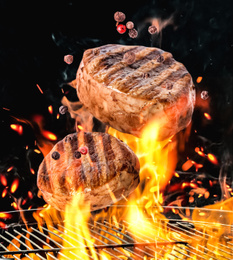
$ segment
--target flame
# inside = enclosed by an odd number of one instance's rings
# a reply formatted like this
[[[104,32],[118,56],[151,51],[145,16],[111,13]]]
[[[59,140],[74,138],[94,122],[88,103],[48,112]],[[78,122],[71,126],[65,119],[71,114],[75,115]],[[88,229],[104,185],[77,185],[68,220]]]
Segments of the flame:
[[[211,120],[213,118],[210,116],[211,115],[205,112],[204,115],[207,120]]]
[[[6,175],[0,174],[0,181],[3,186],[7,186],[7,178],[4,176]]]
[[[216,165],[218,165],[218,161],[215,155],[214,155],[210,153],[208,153],[207,156],[208,160],[212,163]]]
[[[33,150],[37,153],[43,152],[41,153],[45,156],[50,152],[54,145],[54,143],[53,142],[57,140],[57,136],[53,133],[47,130],[44,130],[44,119],[42,115],[37,114],[35,115],[34,115],[32,119],[38,126],[40,130],[41,134],[46,140],[45,140],[40,136],[38,141],[37,144],[38,148],[39,146],[40,151],[36,149],[36,150],[37,151]]]
[[[12,218],[12,215],[9,213],[4,212],[0,212],[0,218],[4,219],[8,219]]]
[[[50,114],[53,114],[53,108],[51,104],[49,107],[48,105],[48,110]]]
[[[7,188],[5,188],[2,193],[2,198],[4,198],[7,194],[8,193]]]
[[[141,166],[140,175],[140,183],[136,190],[127,198],[122,196],[123,199],[106,210],[102,210],[100,213],[93,216],[90,213],[88,204],[83,202],[82,193],[77,191],[71,204],[65,206],[65,212],[58,212],[49,206],[38,213],[34,216],[41,226],[45,220],[47,227],[52,227],[54,223],[64,223],[66,232],[62,234],[64,241],[63,246],[68,247],[75,246],[77,249],[70,251],[64,250],[59,255],[61,259],[70,259],[76,259],[75,255],[77,255],[82,259],[113,259],[103,251],[96,251],[95,246],[101,243],[97,240],[93,240],[90,231],[89,221],[107,219],[108,222],[119,228],[124,232],[126,226],[121,224],[122,220],[126,221],[128,229],[136,239],[136,231],[147,236],[151,242],[155,242],[159,239],[167,239],[167,234],[158,224],[158,228],[155,233],[151,233],[152,227],[160,221],[167,222],[167,219],[161,214],[163,210],[161,205],[163,201],[163,197],[162,192],[166,185],[173,175],[177,160],[176,153],[176,141],[175,137],[159,142],[156,140],[159,126],[153,123],[147,127],[143,133],[142,138],[138,138],[128,134],[124,134],[112,128],[108,128],[108,133],[120,139],[127,144],[136,154],[139,160]],[[110,237],[114,243],[123,243],[120,239],[122,235],[116,231],[114,239],[109,233]],[[123,248],[118,248],[118,252],[122,252],[122,260],[126,256],[130,257],[130,253]],[[114,195],[107,184],[106,187],[114,202]],[[78,129],[82,130],[79,124]],[[152,221],[147,221],[149,217]],[[60,239],[56,237],[56,241]]]
[[[196,82],[199,83],[202,81],[203,77],[202,76],[198,76],[200,77],[197,77]]]
[[[196,146],[195,151],[196,153],[203,157],[205,157],[206,156],[204,152],[203,153],[203,148],[199,149],[201,148],[197,147]]]
[[[46,206],[43,210],[38,210],[33,216],[37,220],[40,231],[43,232],[42,226],[46,224],[47,229],[51,230],[51,238],[66,248],[75,247],[71,250],[67,250],[63,249],[58,255],[59,259],[81,259],[85,260],[94,259],[108,260],[113,259],[106,251],[96,250],[95,246],[109,243],[108,238],[112,238],[111,243],[121,244],[124,232],[137,241],[138,236],[146,237],[148,241],[155,243],[162,241],[180,241],[185,239],[176,230],[170,231],[167,226],[169,220],[162,214],[163,190],[173,175],[178,178],[181,176],[175,171],[177,160],[177,142],[175,136],[160,142],[157,141],[158,125],[152,124],[148,126],[140,139],[128,134],[124,134],[112,128],[108,128],[108,133],[120,139],[127,144],[138,156],[141,168],[140,173],[140,183],[136,190],[127,198],[123,197],[122,201],[118,202],[107,209],[93,215],[90,212],[90,206],[83,199],[81,190],[76,191],[71,204],[66,205],[64,212],[59,212],[50,206]],[[213,236],[216,228],[219,240],[225,234],[230,231],[228,227],[233,224],[233,198],[209,207],[194,209],[193,213],[188,209],[186,209],[186,217],[180,215],[177,208],[172,208],[172,212],[179,215],[186,221],[191,221],[191,214],[194,221],[203,222],[209,222],[214,224],[213,228],[209,230],[205,225],[195,227],[197,231],[202,230],[207,235],[207,230]],[[99,238],[104,240],[99,240],[98,235],[103,231],[98,231],[96,225],[105,219],[115,228],[114,237],[105,232],[105,238]],[[201,238],[197,241],[194,233],[194,238],[190,243],[190,247],[199,254],[204,253],[206,247],[205,240]],[[118,259],[128,259],[132,258],[131,253],[123,248],[118,248]],[[194,165],[196,171],[203,166],[188,158],[182,168],[188,169]],[[207,243],[207,248],[213,251],[213,259],[218,259],[218,253],[221,248],[212,246],[212,240]],[[186,188],[198,189],[198,185],[192,181],[182,183],[181,188]],[[167,255],[170,251],[175,255],[177,255],[175,247],[171,246],[167,248]],[[196,148],[195,151],[202,157],[205,149],[201,148]],[[207,198],[211,195],[207,190],[203,190],[203,197]],[[154,257],[150,258],[142,255],[141,259],[158,259],[156,251]],[[209,154],[204,157],[210,160],[216,157]],[[106,188],[109,192],[111,196],[115,196],[107,184]],[[34,196],[29,190],[28,197],[30,199]],[[216,210],[223,209],[223,215]],[[165,255],[163,259],[173,259]],[[11,205],[16,208],[17,204],[15,202]],[[4,223],[0,221],[0,226],[4,227]],[[210,209],[215,209],[212,216]],[[93,233],[98,237],[94,240]],[[222,223],[226,226],[222,230]],[[27,244],[28,246],[33,248],[33,245]],[[190,204],[191,200],[195,197],[190,197]],[[103,229],[107,231],[106,225]],[[188,254],[185,250],[183,254]],[[38,259],[33,257],[31,254],[32,259]],[[199,259],[194,257],[191,259]]]
[[[7,171],[8,172],[9,172],[15,167],[13,166],[12,166],[8,168]]]
[[[65,215],[64,216],[67,224],[66,224],[68,232],[64,236],[64,247],[70,247],[72,243],[76,243],[77,248],[71,252],[62,252],[70,259],[75,259],[75,254],[79,256],[81,260],[82,259],[89,259],[88,254],[94,259],[99,260],[98,259],[88,227],[87,223],[89,216],[90,206],[88,203],[84,203],[81,192],[77,192],[73,199],[72,203],[66,207]],[[58,258],[63,260],[63,257]]]
[[[57,140],[57,136],[53,133],[49,131],[45,130],[42,130],[42,135],[49,140],[54,141],[56,141]]]
[[[17,177],[12,183],[10,190],[11,193],[14,193],[17,189],[19,185],[19,180]]]
[[[145,129],[142,135],[142,138],[138,138],[131,135],[122,133],[112,128],[109,128],[108,133],[123,141],[132,149],[139,159],[141,169],[140,174],[141,183],[146,182],[147,188],[142,192],[140,189],[140,184],[136,191],[139,199],[143,196],[151,196],[150,188],[155,186],[157,187],[156,192],[157,202],[161,194],[159,193],[166,185],[171,178],[174,173],[175,168],[177,160],[176,147],[177,142],[175,138],[170,138],[160,142],[156,140],[159,126],[154,123],[150,123]]]
[[[205,248],[199,246],[198,248],[203,251],[207,248],[213,252],[213,260],[215,256],[217,260],[218,259],[226,259],[231,255],[232,257],[232,247],[224,247],[224,237],[228,237],[228,239],[232,240],[233,211],[233,197],[228,199],[217,203],[213,205],[209,205],[202,208],[195,208],[193,212],[192,217],[194,223],[205,223],[204,225],[200,225],[196,224],[197,230],[203,232],[203,238],[208,239],[205,242]],[[219,258],[218,255],[222,255],[225,254],[227,258],[223,257]],[[200,244],[202,241],[199,241]]]
[[[10,128],[15,131],[20,135],[24,134],[23,133],[23,129],[22,125],[18,124],[12,124],[11,123]]]
[[[37,83],[36,85],[39,90],[42,95],[43,93],[43,92],[39,85]]]

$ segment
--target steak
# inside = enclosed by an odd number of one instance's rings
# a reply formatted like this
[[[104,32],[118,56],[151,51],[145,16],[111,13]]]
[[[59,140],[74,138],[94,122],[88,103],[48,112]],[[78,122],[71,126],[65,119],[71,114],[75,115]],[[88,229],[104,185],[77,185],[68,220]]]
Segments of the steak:
[[[127,145],[118,139],[105,133],[91,133],[82,131],[68,135],[62,140],[58,142],[44,159],[40,165],[38,171],[37,184],[42,193],[44,200],[53,207],[59,210],[64,210],[66,204],[71,204],[73,198],[77,193],[82,194],[84,203],[89,203],[91,212],[105,207],[123,198],[123,196],[127,197],[137,186],[139,182],[139,175],[140,165],[137,157]]]
[[[158,124],[158,140],[162,140],[170,137],[186,127],[190,123],[194,107],[195,99],[195,91],[193,82],[191,77],[184,65],[176,61],[172,56],[172,54],[157,48],[138,46],[128,46],[113,44],[108,44],[97,48],[89,49],[85,51],[76,76],[77,84],[77,93],[80,100],[83,104],[96,118],[105,123],[120,131],[141,137],[144,129],[151,122]]]

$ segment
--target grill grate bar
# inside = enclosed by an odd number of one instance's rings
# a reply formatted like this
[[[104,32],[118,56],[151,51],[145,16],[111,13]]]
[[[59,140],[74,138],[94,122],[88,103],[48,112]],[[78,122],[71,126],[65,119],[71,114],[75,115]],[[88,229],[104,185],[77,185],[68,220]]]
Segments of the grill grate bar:
[[[115,244],[112,244],[112,247],[114,247],[114,250],[117,252],[122,254],[127,257],[127,255],[122,253],[122,252],[117,249],[117,247],[115,250],[115,245],[118,245],[113,242],[115,241],[111,240],[109,240],[106,236],[102,235],[101,236],[101,237],[107,239],[109,241],[114,243]],[[108,245],[108,244],[104,242],[99,239],[98,239],[102,244],[107,245]],[[90,230],[91,232],[96,234],[99,235],[100,235],[100,234],[92,230]],[[73,227],[73,226],[69,224],[69,225]],[[97,237],[92,236],[95,238]]]
[[[59,252],[57,253],[61,255],[61,256],[66,258],[69,259],[69,258],[65,256],[65,255],[60,252],[59,251],[62,246],[61,244],[60,244],[56,241],[52,240],[50,236],[46,236],[44,233],[40,232],[36,229],[32,227],[32,230],[42,236],[46,239],[50,240],[52,242],[56,245],[58,246],[57,250],[54,250],[54,253],[55,252]],[[49,244],[44,241],[42,242],[51,249],[49,249],[50,251],[51,252],[53,252],[53,251],[50,250],[55,249],[53,248],[52,248],[50,244]],[[36,238],[38,237],[36,236],[35,236]],[[55,259],[57,259],[56,257]]]
[[[125,248],[123,249],[135,255],[138,257],[143,259],[142,256],[141,256],[137,254],[133,251],[125,247],[131,247],[135,246],[135,243],[131,243],[130,245],[127,241],[121,241],[125,243],[123,244],[119,244],[115,243],[115,241],[103,235],[98,232],[91,229],[90,230],[91,232],[98,235],[102,236],[102,238],[104,238],[114,244],[109,245],[105,243],[106,244],[106,247],[113,248],[114,248],[114,250],[122,255],[123,255],[128,258],[128,256],[121,251],[120,251],[116,248],[121,247]],[[99,229],[100,231],[104,231],[106,233],[111,235],[120,240],[119,237],[115,236],[111,233],[105,230]],[[101,245],[97,247],[99,248],[103,248],[105,247],[103,244],[101,247]],[[90,224],[88,224],[92,227],[97,227]],[[103,243],[102,240],[101,242]]]
[[[119,231],[117,231],[111,228],[113,230],[119,233],[119,234],[123,234],[126,237],[130,238],[132,241],[132,243],[129,242],[119,238],[120,237],[117,237],[120,241],[126,243],[124,244],[120,244],[116,247],[123,246],[121,247],[125,247],[126,244],[129,247],[135,247],[133,248],[139,251],[145,255],[150,256],[148,257],[153,257],[155,256],[150,254],[144,250],[138,247],[141,246],[145,247],[151,245],[157,247],[156,243],[154,242],[149,242],[145,243],[136,242],[131,238],[124,234]],[[144,258],[140,255],[139,255],[134,251],[124,248],[126,250],[143,259]],[[157,252],[153,250],[152,250],[153,253]],[[104,226],[108,227],[105,225],[104,225]],[[160,245],[162,245],[161,242]],[[101,228],[100,230],[102,230]],[[165,246],[165,243],[164,244]],[[166,244],[167,246],[167,243]]]
[[[195,233],[200,235],[198,236],[202,238],[203,238],[203,233],[200,231],[196,229],[195,228]],[[207,241],[207,237],[210,238],[214,238],[214,237],[207,233],[205,233],[205,238]],[[219,245],[223,247],[226,247],[226,249],[233,249],[223,244],[218,242]],[[178,224],[181,226],[183,226],[183,223]]]
[[[138,259],[142,260],[146,257],[156,259],[168,259],[173,260],[177,259],[228,260],[233,260],[233,244],[232,242],[233,226],[229,225],[221,224],[225,232],[218,241],[214,241],[215,237],[215,226],[211,226],[211,223],[198,221],[196,222],[189,222],[175,219],[168,222],[164,221],[151,222],[151,218],[143,222],[143,228],[148,229],[148,233],[143,234],[144,232],[135,228],[138,224],[133,224],[126,221],[112,223],[105,220],[96,221],[87,223],[90,234],[90,239],[84,238],[81,228],[81,224],[67,224],[65,228],[63,223],[54,223],[49,226],[41,226],[38,228],[37,223],[26,225],[17,224],[10,226],[8,230],[4,230],[0,237],[1,241],[0,246],[0,256],[14,256],[14,259],[20,260],[23,257],[34,260],[36,255],[37,259],[47,260],[46,256],[52,260],[57,260],[60,255],[64,259],[69,260],[70,258],[81,259],[80,254],[81,250],[89,259],[93,259],[88,242],[95,248],[97,257],[102,259],[102,252],[107,254],[112,259],[122,260],[122,259]],[[166,236],[162,235],[165,231],[169,231]],[[131,225],[132,229],[127,228]]]
[[[110,228],[113,230],[124,236],[128,239],[134,241],[132,238],[133,234],[130,235],[132,236],[128,236],[128,235],[123,233],[118,230],[116,226],[113,226],[117,229]],[[163,255],[157,252],[158,251],[153,250],[149,247],[145,246],[145,250],[146,249],[150,251],[152,251],[153,254],[156,253],[160,255],[161,256]],[[148,256],[153,257],[155,256],[153,255],[152,255],[146,252],[140,248],[134,248],[137,249],[142,252],[147,254]],[[162,245],[160,241],[158,245],[158,243],[157,242],[156,247],[158,249],[162,249],[159,246],[160,243],[161,247]],[[106,221],[103,222],[106,224],[105,227],[111,226],[110,225],[107,221]],[[137,237],[139,244],[141,239],[142,242],[143,241],[145,241],[140,238],[141,237]],[[120,223],[118,223],[119,226],[124,226]],[[127,230],[126,232],[130,234],[131,233]],[[108,226],[106,226],[107,224]]]
[[[21,233],[16,230],[14,230],[16,234],[20,235],[20,236],[26,240],[38,249],[43,249],[39,246],[37,245],[39,244],[37,244],[31,240]],[[38,257],[44,260],[48,260],[47,259],[37,254],[36,254]],[[28,248],[30,248],[29,246]]]
[[[199,253],[203,253],[203,252],[196,248],[195,248],[189,244],[188,243],[186,250],[188,254],[194,255],[200,258],[204,259],[209,260],[209,257],[206,255],[205,254],[203,255],[198,254],[198,253],[199,252]],[[182,239],[188,239],[186,238],[190,239],[190,236],[188,236],[184,233],[180,232],[173,228],[174,225],[169,223],[169,228],[173,231],[180,234],[183,234],[181,235],[185,237]],[[182,230],[185,232],[188,230]],[[180,253],[180,250],[176,251]],[[185,255],[187,254],[183,253],[181,254]],[[199,251],[196,254],[195,252],[197,251]],[[190,258],[190,255],[189,256]]]
[[[11,244],[13,243],[9,240],[5,238],[1,235],[0,236],[1,238],[6,241],[10,244]],[[9,252],[8,248],[1,244],[0,244],[3,249],[7,251],[5,252]],[[15,258],[20,260],[21,259],[15,256]],[[11,253],[10,252],[10,254],[11,254]]]
[[[192,239],[195,237],[191,237],[195,234],[190,232],[191,236],[186,236],[188,235],[184,232],[188,232],[187,230],[183,229],[180,228],[179,225],[169,223],[169,228],[173,231],[179,234],[183,237],[182,240],[186,240],[192,238]],[[188,244],[186,248],[187,253],[192,254],[190,255],[195,255],[202,258],[203,259],[209,260],[209,256],[206,254],[203,255],[203,251],[200,250]],[[210,255],[212,252],[212,251],[204,246],[200,245],[198,246],[201,247],[206,251],[209,251]],[[211,259],[219,260],[219,258],[215,258],[214,256],[210,256],[213,258]],[[202,255],[194,252],[197,251],[201,253]],[[179,250],[179,254],[181,254],[185,255],[182,251],[182,254]],[[143,236],[143,234],[139,233],[142,238]],[[143,239],[151,238],[149,237],[145,237],[145,235],[144,236],[145,238]],[[156,231],[158,231],[158,227],[157,226],[157,230],[153,230]],[[145,222],[144,224],[150,224]],[[124,221],[125,222],[128,224],[129,224],[128,222]],[[170,248],[172,247],[168,247],[166,248]],[[182,230],[183,232],[179,231]],[[233,258],[228,259],[230,260]],[[213,247],[215,248],[214,245]],[[227,259],[229,258],[225,258]],[[180,222],[179,223],[180,225]],[[176,228],[173,228],[174,227]]]
[[[145,249],[152,252],[152,253],[156,253],[162,257],[163,255],[160,253],[156,251],[155,251],[151,248],[147,246],[145,246]],[[127,230],[127,233],[132,235],[133,236],[139,241],[146,241],[142,239],[140,239],[142,238],[136,235],[131,233]],[[156,248],[160,250],[163,250],[164,252],[164,249],[160,247],[158,243],[157,242]],[[119,223],[118,225],[122,226],[123,225]],[[167,247],[168,249],[168,247],[171,248],[169,244]],[[149,254],[148,255],[149,257]]]
[[[34,234],[23,228],[22,229],[23,231],[29,235],[33,237],[39,242],[41,242],[41,243],[49,248],[51,248],[51,246],[43,240],[39,238],[39,237]],[[58,259],[56,257],[49,253],[48,254],[49,256],[54,259]],[[60,252],[58,253],[62,255]],[[39,248],[43,249],[42,247]],[[63,256],[64,258],[64,255]]]
[[[169,225],[170,229],[177,233],[181,234],[183,236],[188,236],[189,240],[191,237],[193,241],[194,240],[198,241],[198,238],[195,237],[193,233],[187,230],[180,227],[181,223],[178,224],[180,225],[175,224],[171,225],[170,223]],[[206,253],[207,251],[211,254],[211,258],[217,260],[219,260],[219,258],[214,257],[212,254],[213,251],[210,249],[209,249],[205,246],[199,244],[199,247],[203,248],[203,249]],[[201,232],[199,233],[203,235],[198,235],[196,236],[203,240],[204,239],[207,243],[208,239],[208,238],[202,236],[205,234],[201,233]],[[189,245],[188,246],[189,248],[195,250],[200,251],[200,253],[203,253],[203,251],[199,250],[198,249],[193,247]],[[233,254],[226,251],[221,249],[222,248],[217,248],[221,251],[229,255],[230,253],[231,255]],[[226,258],[224,259],[232,260],[232,258],[228,258],[228,257],[222,255],[221,257]],[[209,246],[213,247],[213,250],[217,247],[214,245],[209,244]],[[184,231],[185,233],[182,233],[180,230]],[[191,235],[189,236],[187,235],[186,233],[187,233]],[[223,245],[219,243],[218,243],[216,244]],[[195,232],[197,231],[195,228]],[[205,258],[208,259],[210,258]]]
[[[122,239],[119,237],[106,230],[104,230],[100,228],[97,226],[96,227],[97,228],[101,231],[105,231],[104,232],[119,240],[123,243],[127,244],[128,242],[126,240]],[[143,259],[143,257],[137,254],[132,250],[127,248],[124,249],[131,253],[142,259]],[[112,242],[113,242],[115,241],[107,237],[105,238]],[[95,222],[99,224],[97,225],[104,225],[100,223],[101,222]],[[90,225],[92,224],[87,224],[90,226],[94,227],[96,226]],[[130,245],[133,246],[133,243]]]
[[[59,235],[54,232],[53,232],[52,231],[48,229],[43,227],[43,229],[59,238],[62,238]],[[70,242],[67,240],[63,238],[63,242],[64,241],[67,243],[71,246],[70,248],[74,249],[75,247],[75,245],[74,245]],[[54,227],[50,227],[53,228],[54,231],[56,230],[56,231],[61,233],[63,235],[66,233],[62,232]],[[70,253],[75,256],[79,258],[80,259],[81,259],[78,255],[71,251],[68,253]],[[61,245],[59,249],[60,250],[62,249],[66,250],[68,249],[64,249],[65,248]],[[88,256],[92,259],[93,259],[93,258],[84,252],[83,251],[81,252]],[[80,243],[79,241],[76,242]]]
[[[206,233],[205,232],[205,237],[203,237],[203,233],[196,229],[195,228],[195,233],[199,235],[196,235],[200,238],[205,239],[207,242],[208,238],[214,238],[214,237]],[[233,249],[229,247],[224,245],[224,244],[218,242],[215,244],[217,244],[222,247],[226,247],[224,248],[228,249],[232,250]],[[228,252],[220,248],[218,249],[225,253],[230,254],[232,255],[233,253]],[[208,245],[214,248],[216,248],[216,245],[212,245],[210,244]],[[190,232],[189,232],[192,236],[194,234]],[[182,223],[178,224],[181,226],[182,226]],[[180,227],[179,229],[181,229]],[[184,230],[183,228],[182,230]]]
[[[152,238],[141,233],[137,231],[138,234],[140,234],[140,238],[139,236],[138,238],[142,239],[143,236],[145,241],[147,239],[152,239]],[[177,251],[180,255],[181,254],[185,256],[188,256],[186,255],[182,252],[181,251]],[[181,259],[183,258],[178,258],[178,256],[176,255],[174,255],[171,253],[169,254],[172,255],[175,257],[177,258],[175,259]],[[168,245],[166,248],[168,248],[172,250],[175,250],[176,251],[176,250],[172,248],[172,247]],[[158,238],[165,241],[166,240],[158,236],[156,237]],[[128,222],[124,220],[125,224],[126,222],[128,226],[129,224]],[[161,248],[161,250],[165,251],[166,249]],[[178,243],[180,242],[176,241],[174,242]],[[187,244],[185,241],[184,244]],[[128,231],[127,231],[128,233],[130,232]],[[135,232],[136,234],[136,231]],[[135,237],[135,234],[134,235]]]
[[[107,249],[103,249],[103,251],[115,257],[116,259],[121,260],[123,259],[117,257],[113,254]],[[99,237],[94,237],[96,240],[104,244],[105,245],[107,245],[107,243],[106,243],[98,238]],[[115,252],[121,252],[117,249],[113,248],[113,250],[117,251]],[[58,226],[61,226],[59,223]],[[71,226],[73,225],[68,224]]]
[[[30,249],[25,243],[21,241],[16,237],[10,233],[11,232],[6,231],[6,234],[11,237],[11,238],[17,240],[15,241],[19,242],[19,244],[24,246],[25,247]],[[11,241],[11,245],[12,245],[16,248],[22,252],[22,250],[12,242]],[[30,259],[33,260],[33,258],[32,258],[27,254],[26,253],[29,253],[27,252],[26,251],[25,255]]]
[[[186,230],[183,230],[185,233],[182,233],[182,232],[177,230],[177,227],[176,225],[169,225],[170,229],[175,232],[184,236],[187,236],[189,240],[191,237],[193,240],[197,240],[198,242],[198,239],[194,237],[188,236],[186,233],[188,233],[192,235],[194,234]],[[211,253],[213,252],[207,248],[206,247],[199,244],[199,247],[203,248],[205,250],[205,254],[200,256],[200,255],[197,254],[198,257],[202,257],[204,259],[208,260],[209,258],[208,254],[207,253],[208,250],[210,254]],[[189,252],[193,254],[193,252],[197,251],[202,254],[203,254],[203,250],[202,252],[201,250],[190,245],[188,245],[189,250],[190,248]],[[219,260],[220,259],[213,257],[215,256],[211,256],[211,258],[215,260]],[[173,226],[176,227],[176,228],[173,228]],[[180,227],[178,227],[179,229],[180,230]]]
[[[56,231],[63,235],[65,235],[73,240],[77,243],[80,244],[80,249],[83,248],[89,248],[86,245],[73,237],[67,234],[67,232],[62,232],[62,231],[58,229],[53,227]],[[81,236],[82,235],[76,234],[77,233],[70,231],[72,230],[68,230],[66,227],[66,231],[68,231],[75,234],[76,235],[77,235],[82,239],[90,243],[92,243],[92,241],[88,240],[88,239]],[[77,246],[74,245],[67,240],[63,238],[63,240],[70,244],[72,247],[77,249]],[[85,253],[82,251],[85,255],[90,256],[86,253]],[[101,255],[98,252],[96,253],[99,255]],[[93,244],[94,247],[97,245]]]

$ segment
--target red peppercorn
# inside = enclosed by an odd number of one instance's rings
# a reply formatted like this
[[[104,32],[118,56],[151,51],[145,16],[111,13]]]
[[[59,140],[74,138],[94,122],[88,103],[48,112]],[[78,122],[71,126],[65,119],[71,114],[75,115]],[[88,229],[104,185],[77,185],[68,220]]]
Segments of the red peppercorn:
[[[125,33],[126,31],[126,26],[122,24],[119,24],[117,27],[117,31],[121,34]]]
[[[84,155],[86,155],[88,151],[88,148],[85,146],[79,148],[79,152]]]

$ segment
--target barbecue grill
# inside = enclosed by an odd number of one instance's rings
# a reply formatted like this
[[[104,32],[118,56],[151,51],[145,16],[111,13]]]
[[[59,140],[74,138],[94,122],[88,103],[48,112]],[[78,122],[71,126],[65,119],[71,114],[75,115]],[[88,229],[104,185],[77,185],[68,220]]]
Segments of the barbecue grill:
[[[105,219],[96,221],[88,222],[92,243],[98,257],[102,251],[111,259],[189,259],[227,259],[231,260],[233,257],[233,226],[222,223],[214,223],[199,221],[170,219],[168,224],[161,220],[152,227],[150,235],[146,235],[139,231],[135,231],[133,235],[127,228],[131,223],[124,220],[119,223],[114,224]],[[74,259],[82,259],[76,250],[84,250],[89,259],[93,259],[88,253],[90,248],[86,244],[73,237],[68,241],[63,236],[68,233],[71,234],[73,229],[72,225],[64,227],[62,223],[53,222],[50,226],[44,225],[39,229],[37,223],[12,224],[3,231],[0,236],[1,240],[0,247],[0,257],[4,258],[21,259],[24,257],[27,259],[70,259],[66,254],[67,251]],[[166,240],[158,235],[158,229],[162,230],[166,230],[167,234]],[[220,238],[214,237],[214,233],[219,229],[223,230]],[[229,212],[219,211],[219,214],[230,213],[233,219],[233,211]],[[146,227],[153,220],[149,219],[144,223]],[[85,238],[81,237],[81,241],[86,241]],[[77,223],[76,229],[81,225]],[[62,244],[66,242],[66,247]]]

